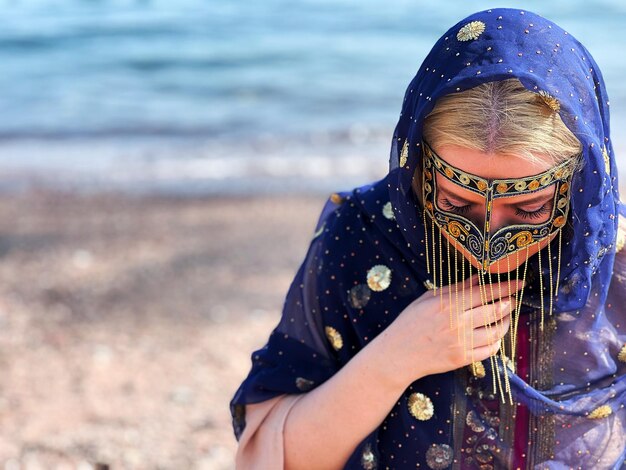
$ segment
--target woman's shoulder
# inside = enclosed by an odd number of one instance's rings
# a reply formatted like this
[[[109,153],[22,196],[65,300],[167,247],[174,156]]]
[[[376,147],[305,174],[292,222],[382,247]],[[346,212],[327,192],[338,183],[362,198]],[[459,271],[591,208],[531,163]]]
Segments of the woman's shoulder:
[[[326,201],[319,218],[315,230],[316,237],[324,235],[330,239],[336,239],[347,232],[355,235],[357,227],[362,233],[371,230],[386,230],[397,226],[389,198],[387,177],[346,191],[339,191],[331,194]],[[351,240],[358,241],[358,237],[352,237]]]

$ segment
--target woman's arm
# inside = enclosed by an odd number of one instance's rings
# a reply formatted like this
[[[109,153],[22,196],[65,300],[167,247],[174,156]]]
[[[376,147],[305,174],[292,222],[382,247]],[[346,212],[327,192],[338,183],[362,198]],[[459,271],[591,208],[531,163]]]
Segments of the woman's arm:
[[[260,468],[273,468],[280,469],[284,468],[284,441],[283,436],[285,419],[293,405],[299,400],[306,396],[302,394],[285,394],[257,403],[245,405],[245,427],[238,441],[237,451],[235,457],[235,465],[237,470]]]
[[[295,404],[287,416],[284,429],[285,468],[290,470],[307,469],[341,469],[359,443],[379,426],[407,387],[414,381],[427,375],[449,371],[488,357],[499,350],[499,341],[509,328],[509,304],[505,301],[484,307],[479,306],[466,312],[461,321],[451,329],[449,323],[449,312],[440,310],[439,300],[428,291],[406,308],[394,322],[358,353],[338,372]],[[474,349],[465,354],[462,344],[457,343],[457,328],[469,335],[471,325],[479,326],[496,321],[496,317],[498,321],[497,329],[480,327],[473,330]],[[476,299],[480,297],[479,287],[474,285]]]
[[[379,425],[390,411],[406,387],[402,381],[388,377],[385,371],[385,355],[383,342],[379,340],[381,334],[355,356],[335,375],[315,389],[311,391],[292,408],[286,420],[284,432],[285,460],[285,469],[341,469],[359,443]]]

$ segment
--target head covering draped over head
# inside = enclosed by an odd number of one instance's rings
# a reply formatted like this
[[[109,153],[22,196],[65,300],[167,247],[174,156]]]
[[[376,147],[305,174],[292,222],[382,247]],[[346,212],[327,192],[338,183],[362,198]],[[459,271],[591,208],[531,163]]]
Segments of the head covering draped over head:
[[[447,373],[424,377],[410,384],[382,424],[357,447],[344,468],[512,468],[535,465],[544,468],[617,468],[626,456],[626,347],[626,283],[616,241],[619,213],[626,214],[619,201],[617,172],[609,131],[609,104],[600,70],[587,50],[572,36],[553,23],[531,12],[512,9],[492,9],[471,15],[453,26],[438,40],[407,88],[392,143],[389,174],[381,181],[332,196],[324,208],[308,252],[286,298],[282,317],[265,346],[252,355],[253,367],[230,403],[235,433],[239,437],[245,424],[245,406],[283,394],[296,394],[309,391],[331,377],[395,319],[409,303],[434,286],[425,262],[434,246],[440,251],[437,283],[448,284],[469,276],[469,271],[460,272],[447,243],[433,237],[427,245],[430,228],[412,188],[412,177],[423,161],[422,131],[424,120],[440,97],[466,90],[486,82],[516,78],[530,91],[550,99],[565,124],[581,142],[583,165],[571,178],[570,205],[559,267],[556,246],[542,265],[535,255],[527,261],[527,287],[520,306],[519,352],[505,368],[502,356]],[[541,283],[560,268],[558,292]],[[497,381],[511,393],[508,400],[491,387]],[[552,315],[544,319],[542,306],[552,302]]]

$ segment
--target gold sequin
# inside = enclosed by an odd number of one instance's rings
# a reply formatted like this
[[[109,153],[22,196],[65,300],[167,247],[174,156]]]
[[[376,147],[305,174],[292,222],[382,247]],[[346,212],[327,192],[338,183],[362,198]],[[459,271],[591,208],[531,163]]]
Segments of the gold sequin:
[[[304,391],[308,391],[312,389],[314,385],[314,382],[305,378],[301,377],[297,377],[295,381],[296,386],[299,390]]]
[[[382,291],[388,288],[391,282],[391,269],[384,265],[375,265],[368,271],[367,276],[367,283],[370,288],[371,289],[378,292]]]
[[[532,180],[528,185],[528,189],[532,191],[538,188],[539,188],[540,185],[539,181],[535,180]]]
[[[432,444],[426,453],[426,460],[427,464],[431,469],[436,470],[443,470],[447,468],[452,464],[453,456],[453,450],[449,445],[445,444]]]
[[[382,213],[384,217],[390,220],[394,220],[395,216],[393,210],[391,202],[387,202],[383,207],[382,209]]]
[[[363,452],[361,456],[361,465],[363,469],[368,470],[375,470],[377,466],[376,458],[371,448],[371,444],[368,443],[364,448]]]
[[[477,39],[485,30],[486,26],[484,22],[480,21],[473,21],[463,26],[458,32],[457,35],[457,39],[463,42]]]
[[[604,161],[605,169],[605,173],[606,171],[607,175],[610,175],[610,159],[606,146],[603,146],[602,152]]]
[[[343,347],[343,340],[340,333],[334,328],[329,326],[325,326],[325,332],[327,337],[333,348],[338,351]]]
[[[326,222],[324,221],[319,228],[313,235],[313,239],[317,238],[320,235],[324,232]]]
[[[626,362],[626,344],[624,344],[624,345],[619,352],[617,358],[618,356],[618,360],[622,362]]]
[[[371,291],[367,285],[363,284],[359,284],[354,286],[348,291],[349,299],[350,303],[354,308],[361,309],[365,307],[369,301],[371,297]]]
[[[434,409],[432,401],[425,395],[421,393],[412,393],[408,399],[408,408],[410,413],[417,419],[423,421],[429,420],[434,415]]]
[[[487,182],[482,180],[478,180],[476,184],[477,184],[477,188],[481,191],[484,191],[488,187]]]
[[[499,183],[496,187],[496,191],[499,193],[503,193],[507,192],[508,188],[508,185],[505,183]]]
[[[476,361],[469,365],[470,370],[473,375],[479,378],[484,378],[486,374],[485,368],[482,362],[478,361]]]
[[[610,406],[608,405],[603,405],[593,410],[588,416],[589,419],[601,419],[607,417],[612,414],[612,410]]]
[[[473,432],[480,433],[485,431],[485,426],[482,422],[478,414],[474,410],[470,410],[466,416],[466,423],[470,428]]]
[[[560,110],[560,102],[556,98],[552,96],[547,92],[542,90],[538,94],[539,98],[550,108],[555,112],[558,113]]]
[[[552,224],[556,227],[560,227],[564,225],[566,220],[564,216],[557,216]]]
[[[433,290],[435,287],[432,281],[431,281],[427,279],[423,283],[425,287],[429,290]]]
[[[400,167],[404,167],[406,164],[408,160],[408,149],[409,143],[408,145],[408,140],[405,139],[401,152],[399,164],[400,164]]]
[[[342,203],[344,199],[337,193],[333,193],[330,197],[331,202],[332,202],[335,204],[340,204]]]

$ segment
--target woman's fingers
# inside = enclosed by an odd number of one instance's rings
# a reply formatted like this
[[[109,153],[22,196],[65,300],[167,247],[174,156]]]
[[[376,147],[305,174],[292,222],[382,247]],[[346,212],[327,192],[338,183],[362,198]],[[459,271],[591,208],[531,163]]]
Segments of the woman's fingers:
[[[443,295],[447,294],[450,289],[457,289],[461,290],[461,285],[464,284],[466,289],[470,289],[474,286],[478,286],[478,274],[475,274],[470,277],[462,281],[460,281],[456,284],[449,284],[442,287],[441,288],[437,286],[437,290],[441,290],[441,294]]]
[[[524,284],[522,280],[516,281],[512,280],[510,284],[510,292],[508,282],[495,283],[491,285],[475,285],[471,287],[472,291],[471,296],[466,290],[465,295],[466,301],[471,298],[472,302],[468,302],[469,306],[476,307],[487,303],[496,302],[501,298],[503,299],[514,295],[523,288]]]
[[[499,340],[494,342],[487,345],[481,346],[474,349],[470,352],[473,362],[482,361],[496,354],[499,350],[501,344]]]
[[[464,312],[463,319],[466,327],[477,328],[491,323],[498,322],[505,316],[510,314],[514,305],[515,300],[513,297],[509,297],[497,302],[472,308]]]
[[[446,296],[451,288],[460,291],[465,288],[465,298],[468,306],[475,307],[488,303],[494,302],[501,298],[509,297],[515,294],[524,287],[524,282],[521,280],[511,280],[510,285],[511,290],[509,293],[509,285],[508,281],[496,282],[491,285],[489,283],[482,285],[479,281],[479,275],[475,274],[469,278],[456,284],[447,285],[437,289],[441,291],[436,294]]]
[[[488,345],[499,340],[504,337],[510,327],[511,319],[510,315],[503,317],[501,321],[496,324],[492,324],[488,326],[484,326],[471,330],[466,330],[466,341],[470,346],[474,348]]]

